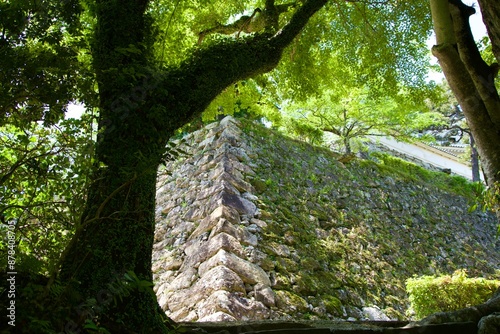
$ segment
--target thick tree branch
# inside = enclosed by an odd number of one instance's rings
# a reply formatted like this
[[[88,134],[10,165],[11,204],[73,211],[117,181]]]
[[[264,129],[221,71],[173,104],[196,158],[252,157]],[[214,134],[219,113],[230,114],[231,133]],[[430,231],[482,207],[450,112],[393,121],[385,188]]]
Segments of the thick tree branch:
[[[500,63],[500,5],[498,0],[478,0],[479,4],[482,14],[483,20],[486,26],[489,38],[490,38],[492,46],[492,50],[498,62]]]
[[[290,44],[293,40],[301,31],[307,23],[311,17],[327,3],[327,0],[308,0],[297,11],[293,16],[288,24],[283,27],[273,38],[273,44],[283,49]]]
[[[493,104],[483,100],[482,94],[485,94],[483,84],[489,79],[476,75],[481,70],[476,69],[470,72],[468,67],[472,66],[472,56],[462,54],[467,51],[468,43],[464,41],[468,34],[463,30],[468,28],[468,22],[459,15],[469,15],[464,7],[462,14],[457,9],[461,5],[457,5],[457,0],[449,0],[454,3],[448,7],[438,7],[446,13],[438,13],[434,11],[435,6],[431,6],[433,19],[436,29],[438,28],[437,24],[450,24],[449,21],[439,22],[440,17],[452,17],[452,22],[456,36],[457,43],[462,45],[450,43],[441,43],[432,48],[433,55],[437,57],[444,74],[466,117],[470,128],[476,140],[477,146],[483,160],[483,165],[486,173],[491,182],[499,179],[497,166],[500,166],[500,154],[498,154],[497,145],[500,141],[500,133],[494,129],[498,128],[499,112],[497,108],[489,109]],[[430,0],[434,2],[443,0]],[[467,27],[462,26],[467,23]],[[477,84],[481,85],[479,89]],[[469,62],[466,66],[465,62]]]
[[[238,81],[264,73],[269,72],[277,66],[281,58],[283,51],[301,31],[313,15],[326,4],[327,0],[308,0],[296,11],[288,24],[280,31],[274,35],[264,34],[259,34],[249,38],[236,40],[212,45],[197,51],[175,71],[169,70],[159,86],[163,93],[156,95],[156,101],[166,106],[165,114],[158,115],[156,120],[157,126],[169,137],[173,131],[204,111],[211,101],[226,88]]]
[[[454,29],[457,40],[457,45],[460,56],[467,70],[470,74],[475,86],[489,113],[492,120],[495,124],[500,125],[500,99],[497,92],[494,81],[497,72],[483,60],[473,37],[469,22],[469,17],[475,13],[475,9],[464,4],[459,0],[450,0],[450,12],[452,16]]]

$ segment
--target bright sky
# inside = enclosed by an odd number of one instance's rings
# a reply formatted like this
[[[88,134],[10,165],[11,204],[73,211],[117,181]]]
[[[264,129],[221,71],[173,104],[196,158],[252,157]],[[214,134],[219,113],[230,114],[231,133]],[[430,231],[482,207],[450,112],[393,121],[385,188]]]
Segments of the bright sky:
[[[476,14],[470,18],[470,22],[473,34],[476,40],[480,40],[484,36],[486,35],[486,29],[483,23],[482,18],[479,7],[476,0],[471,1],[464,1],[465,4],[474,6],[476,9]],[[82,104],[70,104],[68,107],[68,111],[65,117],[68,118],[79,118],[85,109]],[[429,80],[433,80],[439,82],[444,79],[443,73],[431,72],[429,75]],[[428,43],[430,49],[434,45],[436,36],[432,35]],[[436,63],[436,59],[432,56],[432,63],[435,64]]]

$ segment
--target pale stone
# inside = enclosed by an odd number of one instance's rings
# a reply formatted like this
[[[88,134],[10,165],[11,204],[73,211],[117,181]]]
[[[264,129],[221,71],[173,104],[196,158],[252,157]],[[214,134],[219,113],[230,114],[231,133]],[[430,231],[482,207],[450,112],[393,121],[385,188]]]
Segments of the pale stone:
[[[166,203],[163,208],[161,212],[162,215],[167,215],[176,205],[175,201],[169,200],[171,201],[166,202]],[[158,195],[157,197],[159,197]]]
[[[184,214],[183,219],[187,221],[196,221],[206,216],[206,213],[204,207],[190,207],[188,211]]]
[[[222,172],[217,178],[215,182],[227,182],[230,184],[240,192],[237,193],[241,192],[245,193],[246,192],[253,192],[255,191],[251,185],[247,182],[243,180],[240,178],[238,178],[227,172]]]
[[[228,234],[236,238],[241,241],[242,241],[244,237],[244,233],[243,229],[230,223],[226,220],[224,219],[220,219],[216,226],[212,229],[211,233],[209,238],[211,238],[217,234],[223,232]]]
[[[228,222],[224,219],[221,219],[211,232],[209,238],[211,238],[217,234],[223,232],[228,234],[234,237],[239,240],[242,244],[256,246],[258,242],[257,236],[250,233],[245,229],[234,225]]]
[[[246,236],[244,240],[243,239],[243,243],[252,246],[257,246],[258,244],[258,239],[256,235],[249,232],[245,229],[245,236]]]
[[[222,312],[216,312],[218,313],[211,314],[205,317],[198,319],[198,322],[222,322],[237,321],[237,319],[226,313]]]
[[[189,308],[185,307],[184,307],[174,312],[168,312],[168,317],[175,322],[186,321],[185,319],[189,316]]]
[[[208,246],[207,253],[211,254],[210,256],[214,255],[219,249],[223,249],[240,257],[244,257],[244,251],[241,245],[236,238],[226,233],[223,232],[216,235],[212,238],[209,238],[209,242]]]
[[[238,212],[233,208],[223,205],[221,205],[214,209],[211,214],[203,219],[198,226],[194,231],[189,238],[190,240],[195,238],[206,232],[211,230],[218,222],[220,218],[223,218],[230,222],[234,224],[240,224],[240,218]]]
[[[201,142],[198,144],[200,148],[203,148],[208,145],[213,143],[215,140],[215,136],[211,136],[207,138],[206,138]]]
[[[269,310],[261,303],[251,299],[245,298],[239,294],[233,293],[226,291],[217,291],[200,304],[200,316],[204,319],[211,314],[217,314],[219,311],[230,315],[238,320],[249,320],[266,319],[269,315]]]
[[[262,284],[256,284],[254,288],[255,298],[257,301],[262,302],[265,306],[270,307],[276,306],[275,305],[275,295],[273,291],[269,286]]]
[[[211,187],[201,190],[198,194],[196,198],[197,202],[213,196],[219,193],[225,192],[233,194],[239,195],[240,193],[236,187],[232,184],[226,180],[220,180],[217,182]]]
[[[197,281],[190,288],[176,291],[171,291],[168,294],[168,308],[171,312],[175,312],[185,307],[192,308],[202,300],[211,295],[214,291],[221,290],[240,292],[245,292],[244,284],[240,277],[236,273],[224,266],[217,266],[208,271]]]
[[[167,291],[177,291],[183,289],[189,288],[195,279],[196,279],[197,273],[196,269],[192,268],[189,268],[185,271],[180,273],[168,286],[166,290]]]
[[[224,127],[231,126],[231,127],[238,126],[242,123],[231,115],[227,115],[221,120],[219,124]]]
[[[390,318],[386,315],[377,307],[363,307],[362,310],[363,315],[366,319],[376,321],[390,321]]]
[[[244,149],[237,147],[232,147],[229,149],[229,153],[233,155],[241,162],[246,162],[251,161],[251,159],[247,154]]]
[[[237,273],[245,283],[251,284],[260,283],[270,286],[271,284],[269,278],[263,269],[252,263],[241,258],[222,249],[217,252],[217,254],[199,266],[199,275],[202,276],[208,271],[217,266],[223,265]]]
[[[251,223],[256,225],[260,227],[261,229],[267,227],[267,223],[264,221],[256,218],[252,218],[250,221]]]
[[[237,161],[233,161],[232,164],[233,168],[237,170],[246,175],[256,175],[256,174],[251,167],[250,167],[246,164],[244,164],[236,160]]]
[[[258,199],[258,197],[254,195],[250,192],[246,192],[242,194],[242,197],[248,200],[253,201],[257,201]],[[252,189],[254,193],[256,191]]]
[[[204,127],[206,130],[210,130],[218,127],[220,123],[221,124],[222,124],[222,120],[221,123],[217,122],[213,122],[208,124]],[[227,116],[225,117],[229,117],[231,116]],[[229,120],[225,122],[231,121]]]
[[[214,255],[220,250],[222,249],[242,257],[244,256],[244,251],[241,245],[236,238],[224,232],[218,234],[211,238],[206,242],[198,240],[190,241],[184,250],[187,256],[187,257],[182,265],[181,269],[186,268],[194,267],[198,264],[203,262]]]

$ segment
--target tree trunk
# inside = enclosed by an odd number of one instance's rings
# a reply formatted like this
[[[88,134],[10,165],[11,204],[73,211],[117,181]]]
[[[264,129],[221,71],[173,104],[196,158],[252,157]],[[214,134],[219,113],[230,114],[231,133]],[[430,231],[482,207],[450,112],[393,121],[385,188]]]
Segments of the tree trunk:
[[[156,174],[162,151],[158,135],[147,116],[149,88],[136,78],[145,73],[148,66],[148,35],[149,27],[144,14],[148,2],[139,0],[111,1],[96,1],[95,8],[97,22],[93,43],[93,63],[99,88],[100,106],[99,134],[96,149],[97,164],[81,224],[64,256],[59,277],[62,281],[69,282],[69,291],[76,294],[78,306],[74,309],[69,326],[79,328],[85,320],[91,319],[111,332],[163,333],[167,331],[158,311],[159,307],[152,289],[139,286],[152,281],[151,264],[151,253],[153,244]],[[95,299],[96,306],[91,307],[86,304]],[[127,282],[124,275],[133,271]],[[134,274],[138,280],[134,282]]]
[[[474,182],[480,182],[481,180],[480,170],[479,161],[479,157],[475,143],[474,138],[471,133],[469,135],[470,139],[471,157],[472,180]]]
[[[431,0],[431,11],[437,43],[432,49],[433,54],[437,57],[446,78],[463,111],[480,155],[486,180],[489,185],[500,182],[500,99],[494,83],[495,78],[498,73],[498,64],[486,64],[480,54],[471,32],[469,18],[475,12],[474,8],[465,5],[459,0]],[[454,312],[440,313],[432,315],[422,321],[422,323],[437,323],[461,321],[471,321],[478,322],[481,318],[500,310],[500,288],[493,298],[484,304]],[[496,58],[500,61],[500,23],[499,19],[500,3],[496,0],[479,0],[480,4]],[[500,210],[496,210],[497,217],[500,221]]]
[[[493,52],[498,62],[500,62],[500,2],[496,0],[478,0],[480,7],[483,19],[483,21],[486,25],[488,34],[492,44]]]
[[[500,181],[500,99],[494,84],[495,67],[487,65],[481,57],[472,36],[468,19],[474,12],[474,8],[464,5],[460,0],[431,0],[432,15],[438,43],[432,49],[433,54],[437,57],[441,67],[450,86],[463,110],[477,146],[487,179],[490,184]]]
[[[343,141],[344,141],[345,156],[346,155],[350,155],[352,152],[350,142],[350,138],[348,137],[344,137]]]
[[[96,167],[81,224],[63,255],[59,279],[68,284],[66,296],[68,304],[75,306],[64,331],[81,330],[83,323],[90,318],[113,333],[164,333],[168,328],[162,323],[162,315],[151,287],[143,286],[152,280],[151,261],[154,232],[156,173],[168,139],[176,129],[203,111],[222,90],[237,81],[272,70],[279,62],[283,50],[303,28],[313,14],[325,5],[326,0],[308,0],[299,8],[285,27],[273,36],[267,35],[215,45],[197,53],[177,69],[165,73],[150,64],[148,52],[151,48],[150,28],[146,14],[147,0],[97,0],[94,8],[97,19],[93,48],[93,63],[99,88],[100,106],[99,133],[96,148]]]

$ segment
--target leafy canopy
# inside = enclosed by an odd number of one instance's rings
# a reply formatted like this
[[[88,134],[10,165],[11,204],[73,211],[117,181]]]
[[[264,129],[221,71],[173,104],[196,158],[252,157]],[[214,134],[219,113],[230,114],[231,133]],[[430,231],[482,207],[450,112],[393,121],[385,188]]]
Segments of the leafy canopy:
[[[94,2],[73,0],[53,1],[5,0],[0,5],[0,110],[0,136],[2,143],[0,154],[1,181],[0,187],[1,213],[7,218],[18,217],[23,224],[22,244],[27,254],[36,254],[37,259],[55,258],[53,250],[74,228],[83,205],[87,173],[91,168],[94,138],[91,119],[84,118],[80,121],[62,120],[69,102],[83,102],[90,111],[98,105],[92,54],[93,32],[96,27]],[[206,118],[212,118],[221,113],[242,113],[265,116],[279,122],[284,107],[295,104],[306,107],[322,101],[333,110],[349,99],[349,108],[360,116],[376,119],[377,112],[389,117],[411,117],[411,108],[395,108],[403,103],[413,106],[433,89],[425,81],[428,62],[428,51],[425,43],[429,35],[431,23],[426,2],[386,1],[337,1],[329,1],[326,7],[314,16],[298,38],[288,47],[279,66],[272,72],[236,84],[226,89],[207,109]],[[177,67],[201,48],[208,48],[223,40],[237,37],[214,34],[207,37],[200,47],[197,43],[199,33],[218,24],[228,24],[264,5],[264,1],[232,1],[214,0],[170,1],[149,1],[148,14],[153,23],[155,38],[147,52],[153,56],[152,67],[160,74],[183,75]],[[280,15],[279,26],[283,26],[293,13],[293,9]],[[130,53],[142,51],[132,47],[121,51]]]

